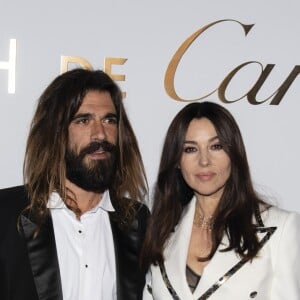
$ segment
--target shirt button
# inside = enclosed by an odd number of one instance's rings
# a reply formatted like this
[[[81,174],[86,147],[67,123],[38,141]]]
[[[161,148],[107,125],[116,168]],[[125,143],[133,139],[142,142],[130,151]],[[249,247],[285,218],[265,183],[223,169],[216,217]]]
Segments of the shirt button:
[[[86,263],[85,267],[88,268],[88,265]]]
[[[78,230],[78,231],[81,235],[82,231],[82,230]]]

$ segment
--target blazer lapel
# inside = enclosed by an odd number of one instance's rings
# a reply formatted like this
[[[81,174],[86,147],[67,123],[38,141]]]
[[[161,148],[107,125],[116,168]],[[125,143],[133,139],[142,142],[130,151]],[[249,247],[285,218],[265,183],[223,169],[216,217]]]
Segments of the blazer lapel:
[[[164,267],[170,283],[174,288],[177,294],[180,299],[188,299],[192,297],[192,294],[188,285],[186,278],[186,264],[188,252],[189,243],[191,235],[192,230],[195,207],[195,196],[186,207],[184,210],[180,221],[176,227],[168,242],[164,252],[165,260]]]
[[[165,250],[165,263],[161,270],[165,275],[171,286],[170,292],[174,289],[177,295],[174,299],[186,299],[194,297],[194,299],[203,300],[207,299],[228,280],[238,272],[248,260],[242,260],[234,251],[222,252],[219,251],[227,246],[229,242],[227,236],[225,236],[213,257],[205,268],[200,281],[192,296],[191,292],[186,281],[186,277],[185,273],[187,254],[193,223],[193,219],[195,208],[195,198],[193,198],[186,208],[182,216],[182,218],[169,240]],[[261,249],[276,230],[276,227],[267,227],[261,226],[256,228]]]
[[[121,281],[122,275],[120,271],[120,258],[122,253],[122,249],[120,249],[118,241],[118,238],[120,238],[119,231],[118,227],[115,221],[114,221],[111,213],[109,213],[109,215],[111,227],[113,237],[115,253],[114,252],[115,256],[116,276],[117,294],[117,299],[121,299],[121,295],[122,293],[120,288],[121,286]]]
[[[205,268],[200,281],[194,293],[195,298],[199,300],[203,300],[207,299],[219,288],[228,280],[238,272],[248,261],[248,260],[240,258],[234,251],[222,252],[218,251],[228,244],[228,240],[226,236],[224,236],[223,240],[212,259],[209,263]],[[257,233],[259,240],[260,248],[262,248],[269,239],[276,229],[276,227],[257,227]]]
[[[221,244],[218,248],[216,252],[211,260],[207,265],[204,270],[199,283],[194,292],[195,299],[207,299],[205,298],[199,298],[207,293],[211,294],[211,292],[216,290],[220,286],[220,282],[223,283],[229,278],[227,276],[223,278],[230,269],[237,264],[238,264],[241,259],[239,257],[234,251],[224,252],[219,252],[220,249],[224,248],[224,245],[228,245],[228,240],[225,235]]]
[[[42,228],[37,237],[34,237],[34,233],[37,227],[35,223],[29,217],[22,214],[20,220],[22,229],[27,247],[29,259],[30,262],[39,300],[63,300],[60,275],[53,227],[51,216],[48,216]]]

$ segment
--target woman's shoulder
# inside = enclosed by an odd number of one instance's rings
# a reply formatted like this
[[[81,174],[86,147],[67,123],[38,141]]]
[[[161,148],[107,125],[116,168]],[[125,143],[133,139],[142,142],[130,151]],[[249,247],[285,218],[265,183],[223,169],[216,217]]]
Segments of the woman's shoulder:
[[[274,227],[278,227],[283,226],[288,223],[297,224],[295,225],[300,226],[300,214],[297,212],[289,210],[284,209],[277,206],[271,206],[268,208],[263,210],[261,216],[262,214],[262,219],[265,225],[265,226],[269,227],[273,226]]]
[[[268,247],[271,251],[271,255],[274,266],[277,266],[281,268],[281,270],[285,268],[284,265],[290,265],[294,263],[299,255],[300,251],[300,241],[299,237],[300,227],[300,216],[298,212],[291,211],[274,206],[273,206],[263,213],[262,217],[264,217],[264,225],[268,228],[273,227],[275,230],[270,239],[268,243],[269,247]]]

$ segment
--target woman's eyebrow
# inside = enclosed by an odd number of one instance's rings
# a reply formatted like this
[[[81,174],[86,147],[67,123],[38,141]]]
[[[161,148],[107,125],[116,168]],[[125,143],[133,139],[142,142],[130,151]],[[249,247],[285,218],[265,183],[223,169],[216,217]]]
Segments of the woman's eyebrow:
[[[197,142],[193,140],[185,140],[184,143],[198,144],[197,143]],[[214,142],[212,141],[217,140],[220,138],[217,136],[215,136],[213,137],[208,140],[210,142]]]

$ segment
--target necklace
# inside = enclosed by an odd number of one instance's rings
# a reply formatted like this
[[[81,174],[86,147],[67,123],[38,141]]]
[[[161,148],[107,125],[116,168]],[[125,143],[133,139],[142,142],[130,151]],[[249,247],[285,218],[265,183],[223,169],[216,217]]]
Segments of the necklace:
[[[197,227],[211,231],[213,227],[214,223],[214,221],[213,216],[206,217],[202,214],[198,203],[196,205],[194,217],[193,224]]]

